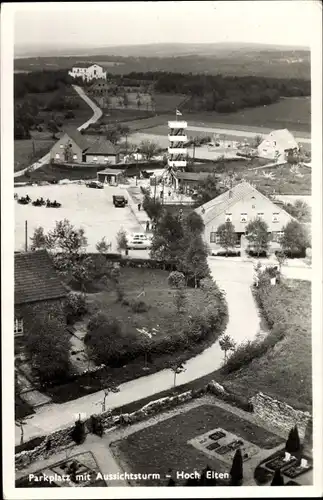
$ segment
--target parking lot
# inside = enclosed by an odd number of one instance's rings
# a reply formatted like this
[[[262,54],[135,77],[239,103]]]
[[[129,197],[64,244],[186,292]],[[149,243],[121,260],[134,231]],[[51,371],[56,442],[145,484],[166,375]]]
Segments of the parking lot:
[[[14,188],[19,197],[28,195],[33,201],[41,197],[62,203],[61,208],[34,207],[31,203],[27,205],[21,205],[15,202],[15,251],[24,250],[25,234],[25,220],[28,224],[28,243],[36,227],[41,226],[47,231],[55,226],[55,222],[66,218],[77,228],[84,228],[88,243],[87,252],[96,251],[95,246],[100,239],[105,236],[107,242],[112,244],[111,251],[116,251],[116,235],[121,227],[128,233],[137,232],[142,232],[142,228],[138,222],[134,214],[128,206],[124,208],[115,208],[112,201],[112,195],[121,194],[127,198],[126,188],[120,187],[105,186],[104,189],[93,189],[77,184],[62,185],[34,186]],[[147,252],[139,250],[130,252],[139,257],[145,256]]]

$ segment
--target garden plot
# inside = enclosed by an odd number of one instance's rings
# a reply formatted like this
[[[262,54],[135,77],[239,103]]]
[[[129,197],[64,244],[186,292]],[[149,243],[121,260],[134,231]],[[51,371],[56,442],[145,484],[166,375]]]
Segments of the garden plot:
[[[243,438],[243,441],[240,437],[221,428],[218,428],[196,437],[188,442],[190,444],[199,450],[207,454],[225,462],[231,464],[236,451],[240,447],[243,460],[244,461],[248,460],[253,457],[254,458],[259,452],[261,449]]]
[[[66,218],[77,228],[83,228],[88,241],[87,251],[91,252],[96,251],[95,245],[102,237],[106,237],[106,241],[112,243],[112,251],[116,251],[116,234],[122,226],[129,233],[141,231],[141,227],[129,207],[115,208],[111,198],[115,194],[126,194],[123,188],[106,186],[103,190],[90,189],[84,185],[74,184],[64,185],[34,186],[14,188],[19,197],[29,195],[32,201],[40,197],[61,203],[61,208],[35,207],[31,205],[15,205],[15,250],[20,251],[24,249],[25,235],[25,220],[28,224],[28,244],[30,244],[30,238],[33,234],[36,227],[42,226],[45,232],[54,228],[56,222]]]

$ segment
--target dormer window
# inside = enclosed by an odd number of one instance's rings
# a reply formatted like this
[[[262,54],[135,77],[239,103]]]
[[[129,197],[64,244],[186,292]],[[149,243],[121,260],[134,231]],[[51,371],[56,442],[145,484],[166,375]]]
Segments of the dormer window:
[[[226,213],[225,216],[225,222],[232,222],[232,213]]]
[[[279,213],[273,213],[272,218],[272,222],[275,223],[279,222]]]
[[[241,213],[240,218],[240,222],[245,223],[247,222],[247,213]]]

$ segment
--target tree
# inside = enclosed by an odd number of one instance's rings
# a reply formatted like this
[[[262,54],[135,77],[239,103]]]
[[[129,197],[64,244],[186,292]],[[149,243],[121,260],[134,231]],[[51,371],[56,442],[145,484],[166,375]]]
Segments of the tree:
[[[49,231],[46,238],[47,244],[47,248],[50,250],[58,250],[66,254],[71,255],[79,255],[84,252],[88,244],[84,229],[83,228],[77,229],[66,219],[62,221],[57,221],[54,229]]]
[[[219,242],[222,248],[223,247],[226,251],[226,256],[228,255],[228,251],[229,249],[234,247],[236,242],[236,237],[234,225],[230,222],[226,222],[224,223],[218,227],[217,232],[218,237],[219,235]]]
[[[194,284],[195,288],[197,288],[199,280],[204,278],[210,275],[210,271],[207,260],[208,254],[208,249],[206,243],[201,239],[203,238],[199,235],[193,235],[185,252],[185,258],[184,262],[185,266],[185,270],[188,278],[194,278]]]
[[[25,348],[31,359],[31,364],[42,384],[54,381],[64,381],[70,370],[70,361],[69,357],[70,341],[65,325],[56,317],[48,315],[42,316],[35,312],[30,320],[32,326],[28,335],[25,340]]]
[[[203,234],[205,227],[204,221],[203,220],[201,216],[194,211],[191,211],[187,216],[185,220],[185,225],[188,231],[192,234],[199,234],[199,235]]]
[[[309,205],[305,202],[299,199],[294,202],[294,204],[288,203],[284,204],[283,208],[286,211],[293,217],[297,219],[300,222],[307,223],[305,222],[310,222],[310,209]]]
[[[170,264],[174,265],[174,268],[181,269],[185,250],[185,242],[183,238],[184,234],[182,223],[177,218],[173,217],[170,213],[166,212],[160,218],[154,231],[150,254],[153,259],[162,260]]]
[[[306,248],[310,246],[310,244],[308,232],[305,226],[297,221],[291,220],[283,229],[283,235],[280,241],[281,248],[285,251],[294,253],[305,253]]]
[[[276,469],[274,473],[273,480],[272,478],[271,486],[284,486],[284,479],[281,473],[280,469]]]
[[[221,349],[224,353],[224,362],[226,362],[227,358],[227,353],[230,351],[235,349],[236,343],[228,334],[223,334],[219,339],[219,344]]]
[[[261,135],[256,135],[253,139],[253,144],[254,148],[256,148],[262,143],[263,139]]]
[[[74,427],[72,431],[71,436],[74,442],[78,445],[82,444],[85,440],[86,438],[85,427],[84,422],[80,421],[82,420],[80,419],[76,421]]]
[[[139,148],[140,152],[141,152],[147,161],[150,160],[158,153],[159,149],[159,145],[156,143],[152,141],[146,140],[144,140],[140,143]]]
[[[175,289],[174,300],[174,304],[176,308],[178,313],[181,314],[184,310],[187,299],[185,291],[185,278],[183,273],[176,271],[170,273],[168,278],[168,282],[171,287]]]
[[[24,442],[24,427],[27,423],[27,422],[31,417],[32,416],[26,417],[16,419],[16,424],[20,429],[20,444],[21,446]]]
[[[243,463],[242,456],[240,448],[236,450],[233,460],[230,472],[231,480],[231,485],[236,486],[241,485],[243,478]]]
[[[179,361],[176,362],[172,364],[171,364],[170,368],[174,375],[174,381],[173,379],[174,387],[176,386],[176,376],[181,373],[185,371],[186,371],[185,364],[185,362]]]
[[[102,406],[101,411],[102,409],[102,413],[106,411],[106,400],[109,394],[112,393],[116,393],[120,392],[120,390],[112,381],[108,384],[110,385],[104,389],[103,392],[103,400],[101,404]]]
[[[118,252],[122,253],[122,250],[126,251],[128,246],[127,236],[125,230],[122,228],[121,228],[116,235],[117,245]]]
[[[54,120],[50,120],[47,125],[48,130],[52,133],[52,138],[55,139],[56,139],[56,134],[59,130],[59,128],[57,122]]]
[[[299,452],[301,447],[299,435],[297,425],[295,425],[290,431],[287,439],[285,448],[287,452],[291,453],[295,453]]]
[[[217,481],[216,478],[210,477],[208,477],[208,473],[211,473],[212,471],[208,464],[202,471],[201,476],[199,481],[199,485],[202,486],[215,486],[217,485]]]
[[[46,249],[47,245],[47,241],[46,236],[44,232],[44,228],[40,226],[39,226],[35,228],[33,236],[30,238],[31,242],[31,250],[44,249]]]
[[[266,222],[259,218],[250,221],[246,227],[246,237],[249,243],[249,246],[256,252],[258,257],[261,252],[267,252],[269,244],[269,239],[268,226]]]
[[[199,183],[196,189],[195,202],[195,206],[196,208],[202,205],[215,198],[224,192],[224,188],[220,186],[218,176],[211,175]]]
[[[111,248],[111,243],[108,244],[106,241],[106,237],[104,237],[96,243],[96,249],[99,253],[103,254],[108,253]]]
[[[149,195],[145,194],[143,201],[143,209],[144,209],[151,220],[157,222],[160,218],[163,212],[163,207],[161,203],[158,199],[152,199]]]

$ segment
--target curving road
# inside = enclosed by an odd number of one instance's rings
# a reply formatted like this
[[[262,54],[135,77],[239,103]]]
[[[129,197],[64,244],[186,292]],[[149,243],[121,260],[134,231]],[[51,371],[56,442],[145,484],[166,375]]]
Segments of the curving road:
[[[86,128],[91,124],[96,122],[102,115],[102,111],[84,92],[82,88],[76,85],[73,85],[74,89],[79,95],[89,106],[93,111],[93,116],[78,128],[79,131]],[[18,177],[22,175],[30,168],[37,170],[50,161],[50,153],[47,154],[28,167],[14,173],[14,178]]]

